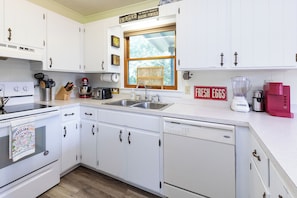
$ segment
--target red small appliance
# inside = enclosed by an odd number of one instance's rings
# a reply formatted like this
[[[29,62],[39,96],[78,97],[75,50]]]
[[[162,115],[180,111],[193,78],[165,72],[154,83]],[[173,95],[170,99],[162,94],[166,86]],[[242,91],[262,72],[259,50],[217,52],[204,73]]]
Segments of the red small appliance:
[[[290,102],[290,86],[286,85],[282,85],[284,84],[280,82],[269,82],[264,85],[264,93],[265,111],[269,114],[273,116],[284,117],[291,118],[295,117],[293,113],[291,113]]]

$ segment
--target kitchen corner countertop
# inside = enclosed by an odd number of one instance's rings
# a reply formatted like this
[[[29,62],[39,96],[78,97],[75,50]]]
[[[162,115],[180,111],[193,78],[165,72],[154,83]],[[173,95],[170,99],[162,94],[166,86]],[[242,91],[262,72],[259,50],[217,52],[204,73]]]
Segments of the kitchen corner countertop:
[[[265,151],[268,156],[276,167],[286,183],[294,197],[297,197],[297,118],[284,118],[271,116],[264,112],[249,112],[247,113],[235,112],[226,107],[206,105],[189,104],[175,103],[161,111],[157,110],[150,110],[134,108],[113,106],[111,105],[103,105],[101,104],[115,99],[104,100],[82,99],[72,99],[68,101],[61,101],[55,100],[45,104],[61,106],[81,105],[100,108],[148,114],[167,117],[171,117],[187,119],[192,119],[202,121],[221,123],[245,127],[249,127],[250,130]]]

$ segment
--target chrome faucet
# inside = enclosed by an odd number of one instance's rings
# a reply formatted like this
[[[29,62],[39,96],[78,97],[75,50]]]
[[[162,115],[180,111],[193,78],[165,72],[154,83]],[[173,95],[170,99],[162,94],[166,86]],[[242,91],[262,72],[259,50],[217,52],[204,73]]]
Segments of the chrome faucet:
[[[147,86],[143,83],[141,84],[137,84],[136,88],[138,89],[139,87],[139,85],[143,85],[145,89],[145,96],[144,94],[145,101],[148,101],[148,97]]]

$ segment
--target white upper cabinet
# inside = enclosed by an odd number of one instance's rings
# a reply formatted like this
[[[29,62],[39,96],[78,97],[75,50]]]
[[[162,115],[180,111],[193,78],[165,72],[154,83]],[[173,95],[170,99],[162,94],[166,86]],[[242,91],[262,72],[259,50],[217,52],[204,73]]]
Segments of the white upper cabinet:
[[[228,39],[227,29],[229,25],[227,18],[228,14],[228,0],[184,0],[178,9],[177,20],[176,24],[177,30],[176,37],[177,43],[176,45],[177,49],[177,68],[180,70],[207,68],[214,68],[221,67],[227,64],[227,59],[229,55],[228,46]]]
[[[261,0],[257,1],[243,0],[232,0],[232,47],[233,62],[232,66],[240,68],[260,68],[289,67],[296,66],[297,40],[296,33],[297,35],[297,25],[296,21],[297,15],[297,0],[285,0],[287,1],[279,0]],[[237,60],[234,54],[237,53]],[[237,65],[233,64],[237,62]]]
[[[65,17],[53,12],[49,11],[47,13],[47,58],[45,62],[44,68],[45,70],[60,71],[74,71],[72,72],[80,71],[82,66],[82,53],[83,39],[83,35],[82,30],[83,32],[82,24]]]
[[[116,55],[120,57],[120,65],[124,64],[123,63],[123,33],[121,28],[118,23],[118,17],[114,17],[105,19],[85,24],[85,39],[84,56],[85,60],[84,69],[85,72],[111,72],[120,73],[120,67],[117,65],[113,65],[111,59],[112,54]],[[111,37],[112,35],[120,38],[120,46],[119,48],[111,46]]]
[[[25,0],[0,0],[0,9],[1,13],[0,20],[0,36],[1,56],[5,56],[17,58],[25,58],[33,60],[42,60],[44,53],[44,45],[46,33],[46,29],[45,10],[38,6]]]
[[[284,0],[262,0],[258,1],[242,0],[184,0],[180,4],[177,16],[177,69],[182,70],[215,69],[222,68],[234,69],[241,68],[245,69],[280,68],[296,66],[297,40],[297,23],[294,21],[297,17],[297,2],[294,0],[282,1]]]

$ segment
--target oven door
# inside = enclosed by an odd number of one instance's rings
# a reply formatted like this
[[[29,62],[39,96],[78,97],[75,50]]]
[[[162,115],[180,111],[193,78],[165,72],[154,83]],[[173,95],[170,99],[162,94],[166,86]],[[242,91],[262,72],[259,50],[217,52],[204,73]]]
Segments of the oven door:
[[[61,145],[59,132],[60,126],[60,119],[58,111],[42,113],[24,117],[6,120],[0,122],[0,188],[1,188],[15,181],[20,178],[29,174],[59,159],[60,153],[60,145]],[[11,122],[20,119],[24,119],[33,118],[34,122],[35,132],[35,152],[14,162],[9,158],[9,133],[11,129]]]

